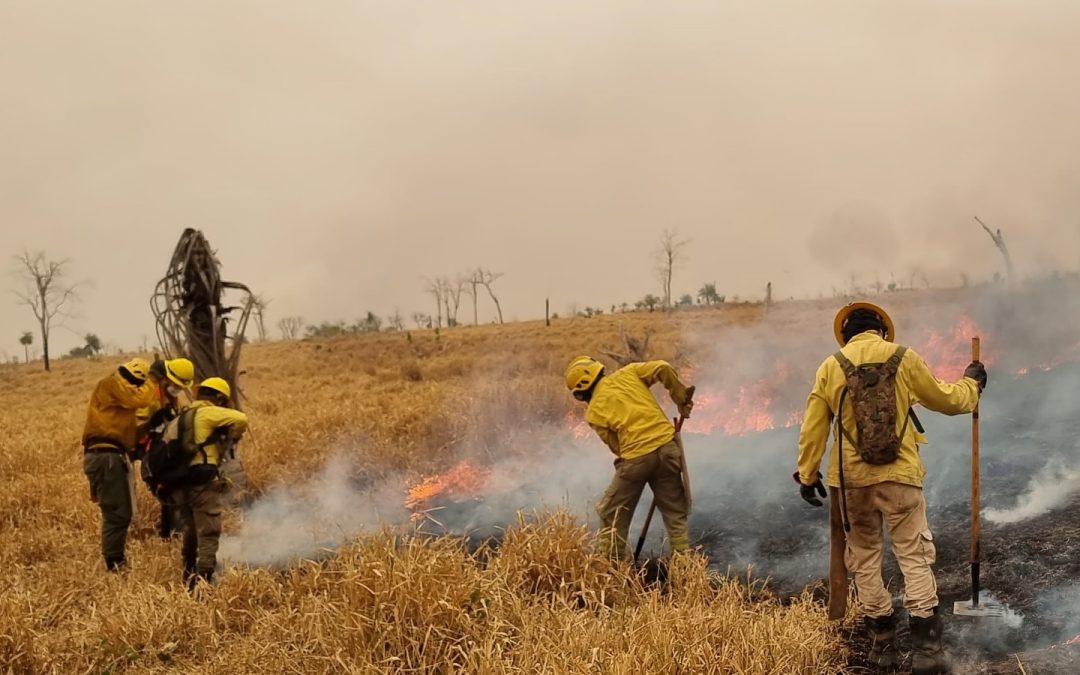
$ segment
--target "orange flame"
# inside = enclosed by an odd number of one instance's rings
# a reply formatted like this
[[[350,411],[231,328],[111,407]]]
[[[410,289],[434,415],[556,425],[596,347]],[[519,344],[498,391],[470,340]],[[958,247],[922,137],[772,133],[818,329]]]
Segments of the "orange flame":
[[[453,497],[470,498],[484,488],[492,471],[485,467],[478,467],[465,462],[460,462],[445,473],[426,478],[409,488],[404,507],[414,512],[414,518],[419,516],[437,498]]]

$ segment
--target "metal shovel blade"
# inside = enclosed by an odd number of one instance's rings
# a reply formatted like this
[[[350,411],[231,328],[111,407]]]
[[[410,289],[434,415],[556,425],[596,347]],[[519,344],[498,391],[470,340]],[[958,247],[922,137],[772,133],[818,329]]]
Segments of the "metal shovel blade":
[[[979,602],[977,605],[970,600],[958,601],[954,602],[954,606],[953,611],[954,615],[979,617],[998,618],[1002,618],[1006,616],[1006,610],[1005,606],[999,603],[991,602]]]

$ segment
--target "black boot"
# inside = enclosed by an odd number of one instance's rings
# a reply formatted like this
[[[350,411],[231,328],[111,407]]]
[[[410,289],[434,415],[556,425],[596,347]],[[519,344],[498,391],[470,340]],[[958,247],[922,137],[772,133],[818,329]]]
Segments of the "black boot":
[[[196,575],[197,569],[195,560],[190,560],[184,559],[183,578],[184,583],[190,587],[193,585],[193,580]]]
[[[937,675],[951,672],[951,664],[944,651],[942,645],[943,618],[939,612],[939,608],[935,608],[933,616],[927,618],[909,617],[913,651],[912,664],[912,675]]]
[[[872,646],[869,656],[869,662],[880,670],[895,670],[899,664],[899,656],[896,638],[896,618],[893,613],[886,616],[874,618],[864,616],[864,623],[872,639]]]
[[[193,593],[198,586],[200,581],[204,581],[208,585],[212,584],[213,574],[214,576],[214,570],[201,570],[197,572],[192,576],[190,578],[188,582],[188,590]]]
[[[117,558],[105,558],[106,567],[108,571],[116,573],[124,571],[126,568],[126,559],[122,556]]]

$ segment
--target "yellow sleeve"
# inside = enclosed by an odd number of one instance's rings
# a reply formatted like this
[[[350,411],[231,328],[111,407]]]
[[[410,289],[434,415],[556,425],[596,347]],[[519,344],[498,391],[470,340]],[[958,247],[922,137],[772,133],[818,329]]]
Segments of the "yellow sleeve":
[[[590,424],[591,426],[601,439],[611,450],[616,456],[620,456],[620,448],[617,433],[606,427]]]
[[[833,415],[826,397],[827,363],[823,363],[817,373],[814,386],[809,396],[799,438],[799,449],[798,466],[800,481],[805,485],[811,485],[817,481],[821,463],[827,448]]]
[[[114,377],[110,393],[111,401],[118,407],[135,410],[151,406],[157,398],[154,386],[148,382],[138,387],[133,386]]]
[[[212,435],[215,430],[228,426],[232,429],[232,438],[239,438],[247,428],[249,422],[245,413],[229,408],[214,406],[206,406],[197,413],[198,420],[207,424],[210,430],[208,436]]]
[[[687,395],[687,388],[679,378],[674,368],[667,361],[658,360],[631,364],[627,367],[633,368],[636,375],[649,387],[658,382],[662,383],[675,403],[681,406],[686,403]]]
[[[974,379],[964,377],[956,383],[946,383],[936,378],[926,363],[917,353],[909,349],[904,357],[904,364],[909,383],[910,390],[915,399],[929,410],[949,415],[956,415],[973,412],[979,401],[978,385]]]

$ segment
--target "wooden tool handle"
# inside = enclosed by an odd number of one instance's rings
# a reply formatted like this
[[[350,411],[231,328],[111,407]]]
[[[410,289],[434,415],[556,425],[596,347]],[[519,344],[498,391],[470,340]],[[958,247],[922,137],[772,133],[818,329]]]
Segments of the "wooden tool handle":
[[[830,557],[829,578],[829,604],[828,615],[830,620],[843,620],[847,613],[847,604],[849,588],[849,577],[845,559],[846,545],[846,533],[843,526],[843,519],[838,488],[829,488]]]
[[[980,442],[979,409],[977,405],[972,415],[972,469],[971,473],[972,489],[972,533],[971,562],[977,565],[980,559]],[[979,337],[972,337],[972,361],[980,361],[981,346]]]

